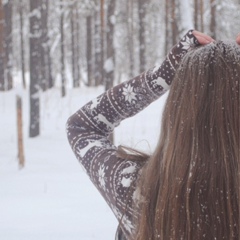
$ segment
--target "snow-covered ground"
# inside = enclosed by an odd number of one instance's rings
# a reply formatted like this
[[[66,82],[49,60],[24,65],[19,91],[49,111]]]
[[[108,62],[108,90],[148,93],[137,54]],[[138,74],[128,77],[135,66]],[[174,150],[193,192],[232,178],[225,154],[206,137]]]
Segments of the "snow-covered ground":
[[[23,98],[24,144],[26,166],[22,169],[18,168],[17,153],[16,100],[17,89],[4,93],[0,92],[0,240],[7,240],[110,240],[114,239],[117,226],[117,221],[109,208],[83,171],[71,150],[65,134],[65,123],[68,117],[81,106],[88,101],[102,93],[103,88],[90,88],[82,87],[78,89],[69,89],[66,98],[60,98],[60,89],[53,89],[41,94],[41,136],[32,139],[28,137],[29,113],[28,91],[19,91]],[[161,113],[166,95],[135,117],[126,120],[115,130],[115,145],[123,144],[150,152],[154,149],[160,130]]]

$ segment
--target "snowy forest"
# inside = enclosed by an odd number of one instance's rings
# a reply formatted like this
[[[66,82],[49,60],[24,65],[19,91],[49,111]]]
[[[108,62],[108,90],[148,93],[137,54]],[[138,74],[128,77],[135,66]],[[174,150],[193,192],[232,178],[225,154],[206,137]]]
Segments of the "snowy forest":
[[[108,207],[82,170],[70,149],[66,138],[65,125],[67,118],[85,103],[113,86],[135,76],[162,61],[169,50],[190,29],[195,29],[221,40],[227,39],[234,40],[240,29],[240,0],[128,0],[0,0],[0,126],[1,130],[0,143],[0,239],[9,240],[37,239],[56,240],[94,239],[103,240],[114,239],[117,223]],[[114,134],[114,141],[116,145],[124,143],[133,147],[141,148],[142,140],[150,151],[154,148],[158,134],[155,129],[159,129],[159,121],[164,101],[155,104],[138,118],[126,122]],[[160,109],[156,117],[156,107]],[[142,119],[149,119],[149,123]]]
[[[239,30],[240,1],[231,1],[217,0],[204,1],[200,0],[189,1],[169,0],[164,1],[152,0],[121,1],[111,0],[99,0],[95,1],[87,0],[76,1],[20,0],[0,0],[0,91],[10,91],[15,85],[13,80],[15,72],[21,72],[21,78],[23,89],[28,88],[30,92],[30,120],[29,134],[31,138],[40,134],[39,107],[39,92],[58,86],[63,98],[67,93],[67,87],[96,86],[103,85],[107,89],[123,79],[131,77],[151,66],[161,59],[187,29],[193,28],[206,33],[215,38],[232,38]],[[29,84],[26,83],[26,73],[30,74]]]

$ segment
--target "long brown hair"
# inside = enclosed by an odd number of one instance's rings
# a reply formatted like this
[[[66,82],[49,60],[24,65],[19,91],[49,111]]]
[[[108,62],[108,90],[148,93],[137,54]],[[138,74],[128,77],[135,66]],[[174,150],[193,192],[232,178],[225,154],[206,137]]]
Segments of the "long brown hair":
[[[189,52],[184,58],[170,90],[163,115],[160,139],[155,152],[147,163],[143,171],[138,184],[142,195],[145,200],[141,202],[139,210],[139,219],[137,223],[138,228],[133,239],[141,240],[170,239],[196,240],[205,239],[224,239],[231,240],[240,238],[239,205],[240,197],[240,168],[239,164],[240,158],[240,95],[239,91],[240,77],[240,46],[234,43],[215,42],[198,48]]]

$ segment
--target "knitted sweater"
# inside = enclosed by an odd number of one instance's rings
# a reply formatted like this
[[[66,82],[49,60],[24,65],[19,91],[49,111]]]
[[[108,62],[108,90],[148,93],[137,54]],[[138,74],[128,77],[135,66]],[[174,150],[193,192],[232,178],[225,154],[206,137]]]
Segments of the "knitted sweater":
[[[121,121],[135,115],[161,96],[169,89],[180,61],[187,51],[199,44],[190,30],[180,41],[177,45],[175,45],[167,56],[165,61],[159,66],[154,67],[134,78],[124,82],[114,87],[88,103],[81,108],[68,119],[67,126],[67,135],[73,151],[93,183],[97,188],[112,210],[118,220],[121,221],[121,227],[127,239],[134,231],[137,213],[135,207],[135,203],[138,196],[136,193],[136,182],[141,169],[143,166],[142,160],[138,162],[120,158],[117,154],[117,147],[112,144],[109,140],[109,134],[119,125]]]

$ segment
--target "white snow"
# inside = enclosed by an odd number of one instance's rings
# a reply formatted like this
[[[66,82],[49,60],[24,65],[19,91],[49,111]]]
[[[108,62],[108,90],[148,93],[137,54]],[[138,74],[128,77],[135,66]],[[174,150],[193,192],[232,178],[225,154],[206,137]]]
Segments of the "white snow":
[[[188,0],[182,0],[180,3],[180,9],[181,15],[180,13],[181,19],[181,25],[182,29],[181,29],[183,33],[184,33],[190,29],[193,29],[193,12],[190,5],[190,1]]]
[[[24,169],[19,169],[17,161],[16,122],[16,94],[20,89],[7,92],[0,92],[0,194],[0,239],[5,240],[105,240],[113,240],[117,226],[117,222],[112,212],[86,175],[71,150],[66,138],[65,125],[67,118],[83,104],[102,93],[103,88],[90,88],[82,87],[74,90],[68,89],[68,96],[62,99],[59,87],[41,94],[41,136],[32,139],[28,138],[29,124],[29,98],[27,90],[21,90],[23,101],[24,145],[26,163]],[[153,150],[158,137],[160,122],[160,115],[165,97],[161,99],[133,118],[124,121],[115,131],[115,141],[117,145],[122,144],[148,151]]]
[[[104,64],[104,68],[107,73],[108,73],[114,70],[114,65],[113,58],[111,57],[107,59]]]

